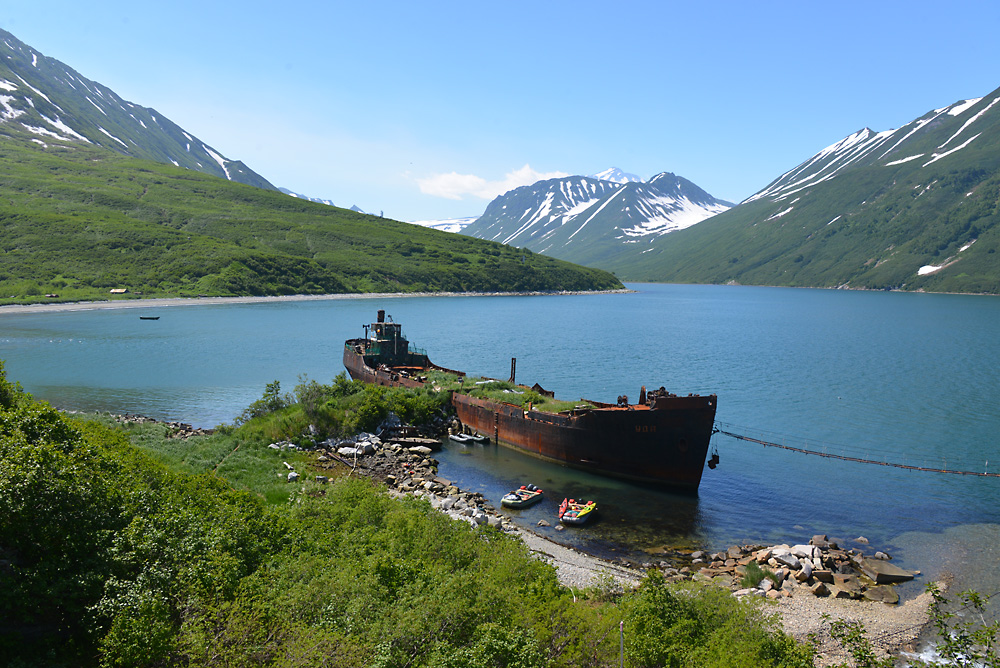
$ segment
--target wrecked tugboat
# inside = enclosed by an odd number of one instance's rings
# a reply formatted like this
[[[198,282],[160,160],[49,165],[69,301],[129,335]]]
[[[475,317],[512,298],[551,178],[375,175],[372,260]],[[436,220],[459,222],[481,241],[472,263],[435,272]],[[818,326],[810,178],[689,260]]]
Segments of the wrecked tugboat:
[[[491,436],[496,443],[523,451],[546,460],[594,473],[693,493],[699,486],[713,429],[717,395],[674,395],[662,388],[647,393],[643,386],[638,403],[632,404],[622,395],[615,404],[586,400],[585,404],[555,413],[471,395],[461,389],[452,391],[451,402],[460,421],[469,428]],[[365,337],[345,341],[343,362],[351,377],[365,382],[387,386],[424,387],[427,371],[442,371],[464,379],[465,373],[434,365],[424,351],[413,348],[403,334],[400,324],[386,318],[384,310],[379,310],[377,322],[365,326]],[[541,394],[553,396],[536,384],[533,389]],[[514,379],[514,364],[512,359],[511,383]]]

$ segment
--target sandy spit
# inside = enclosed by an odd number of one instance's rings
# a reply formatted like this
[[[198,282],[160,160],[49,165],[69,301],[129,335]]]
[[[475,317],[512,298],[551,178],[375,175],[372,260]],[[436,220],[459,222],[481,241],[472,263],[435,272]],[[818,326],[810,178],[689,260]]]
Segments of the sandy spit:
[[[14,314],[138,308],[164,308],[176,306],[187,306],[233,304],[246,304],[284,302],[406,298],[417,297],[548,296],[618,294],[634,293],[634,290],[622,289],[623,290],[591,291],[515,292],[431,292],[409,293],[380,293],[262,296],[126,299],[84,302],[48,303],[40,303],[27,305],[0,305],[0,314]]]

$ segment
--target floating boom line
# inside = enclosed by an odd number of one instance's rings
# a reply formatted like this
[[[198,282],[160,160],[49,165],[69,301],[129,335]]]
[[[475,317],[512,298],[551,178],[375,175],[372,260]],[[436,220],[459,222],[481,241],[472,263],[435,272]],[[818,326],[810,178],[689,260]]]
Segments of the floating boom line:
[[[985,477],[1000,478],[1000,473],[991,473],[986,470],[979,472],[921,466],[885,461],[876,460],[860,457],[821,451],[787,445],[736,433],[729,429],[741,429],[739,426],[716,422],[712,433],[718,433],[742,441],[756,443],[766,447],[773,447],[804,454],[865,464],[870,464],[916,471]],[[988,460],[986,466],[988,470]]]

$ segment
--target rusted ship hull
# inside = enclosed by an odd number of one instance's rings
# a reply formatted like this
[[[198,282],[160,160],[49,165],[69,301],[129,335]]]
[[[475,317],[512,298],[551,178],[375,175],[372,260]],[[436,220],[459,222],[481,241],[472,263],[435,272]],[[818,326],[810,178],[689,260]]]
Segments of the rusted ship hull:
[[[455,393],[451,400],[462,423],[495,438],[500,442],[544,459],[599,474],[680,489],[696,490],[700,484],[713,427],[716,404],[715,397],[673,397],[662,402],[671,404],[660,408],[634,407],[630,408],[608,407],[582,411],[570,416],[538,412]]]
[[[451,402],[463,424],[494,439],[497,443],[517,449],[546,460],[595,473],[679,490],[696,491],[702,476],[713,428],[717,401],[715,395],[683,397],[664,393],[634,405],[624,402],[620,405],[588,402],[595,407],[563,413],[548,413],[453,392]],[[423,387],[420,371],[436,369],[464,374],[432,364],[425,354],[396,354],[393,360],[371,354],[370,339],[353,339],[345,342],[343,363],[353,379],[385,386]],[[384,326],[381,319],[371,327]],[[397,329],[391,335],[401,336]]]

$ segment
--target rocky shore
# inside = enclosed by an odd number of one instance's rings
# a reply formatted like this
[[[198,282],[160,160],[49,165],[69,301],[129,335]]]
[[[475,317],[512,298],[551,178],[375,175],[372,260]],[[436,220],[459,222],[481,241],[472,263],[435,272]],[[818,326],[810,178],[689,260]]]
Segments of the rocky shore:
[[[121,414],[112,416],[118,423],[126,425],[135,424],[162,424],[166,429],[165,434],[167,438],[173,438],[186,439],[195,436],[199,436],[212,434],[215,430],[211,429],[195,428],[190,424],[171,421],[167,421],[161,422],[153,418],[143,416],[128,414]]]
[[[880,656],[912,650],[928,620],[929,595],[925,594],[901,603],[892,584],[908,580],[919,574],[894,567],[885,551],[844,548],[824,535],[813,536],[808,543],[796,545],[734,546],[720,553],[674,551],[659,555],[659,562],[653,565],[604,560],[558,544],[527,528],[519,528],[480,494],[464,491],[439,475],[431,444],[439,443],[436,439],[402,438],[384,441],[374,435],[362,435],[349,441],[328,441],[317,444],[317,465],[321,470],[348,466],[351,475],[363,475],[385,483],[391,493],[425,498],[432,506],[455,519],[477,525],[486,524],[519,536],[536,555],[554,565],[561,584],[579,589],[616,583],[623,588],[635,586],[649,567],[659,568],[669,581],[695,580],[709,582],[731,589],[735,597],[758,596],[773,605],[785,631],[800,641],[815,639],[819,655],[817,664],[822,666],[843,661],[848,657],[839,644],[830,637],[827,617],[861,622]],[[298,474],[289,471],[289,479],[298,480]],[[853,542],[863,546],[868,542],[861,538]]]

